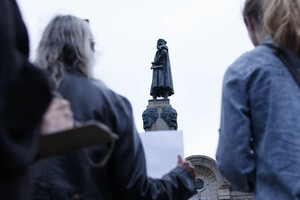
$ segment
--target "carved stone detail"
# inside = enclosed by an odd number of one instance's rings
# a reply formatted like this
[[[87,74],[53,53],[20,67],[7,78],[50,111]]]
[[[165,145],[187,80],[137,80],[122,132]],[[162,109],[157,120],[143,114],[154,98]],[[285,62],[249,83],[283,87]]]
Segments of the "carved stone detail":
[[[177,111],[171,107],[166,107],[162,108],[161,118],[167,123],[169,127],[174,127],[176,131],[177,129]]]
[[[144,129],[148,128],[152,128],[151,127],[157,120],[159,116],[157,109],[158,108],[148,108],[143,112],[142,116],[143,120]]]

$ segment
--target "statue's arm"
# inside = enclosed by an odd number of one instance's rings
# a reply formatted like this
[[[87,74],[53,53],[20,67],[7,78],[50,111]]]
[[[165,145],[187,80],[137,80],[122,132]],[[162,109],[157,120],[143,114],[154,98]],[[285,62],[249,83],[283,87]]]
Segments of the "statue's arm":
[[[152,69],[162,69],[163,67],[163,65],[158,65],[152,62],[151,70]]]
[[[169,52],[165,49],[163,49],[156,59],[155,58],[154,62],[151,63],[155,65],[156,65],[160,63],[162,59],[166,57],[168,53]]]

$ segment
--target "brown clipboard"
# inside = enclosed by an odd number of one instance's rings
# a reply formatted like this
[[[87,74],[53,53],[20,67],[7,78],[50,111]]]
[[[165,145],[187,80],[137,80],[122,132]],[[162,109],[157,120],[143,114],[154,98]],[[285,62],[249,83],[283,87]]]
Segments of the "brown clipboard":
[[[44,135],[40,136],[39,141],[39,146],[37,155],[35,159],[42,159],[62,154],[92,146],[97,145],[108,143],[110,142],[113,143],[118,139],[118,136],[111,131],[111,129],[104,124],[99,122],[91,121],[90,122],[86,122],[75,128],[59,132],[54,134],[48,135]]]

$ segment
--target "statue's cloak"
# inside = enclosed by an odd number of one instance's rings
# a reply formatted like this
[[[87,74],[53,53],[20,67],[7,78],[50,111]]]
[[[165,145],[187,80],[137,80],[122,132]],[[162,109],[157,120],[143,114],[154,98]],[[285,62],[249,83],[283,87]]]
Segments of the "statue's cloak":
[[[162,45],[157,51],[154,60],[155,65],[154,63],[151,68],[152,70],[153,68],[153,74],[151,87],[150,94],[152,96],[163,97],[164,95],[164,91],[168,91],[168,96],[170,96],[175,93],[174,92],[172,77],[171,70],[170,62],[169,58],[168,47],[164,45]]]

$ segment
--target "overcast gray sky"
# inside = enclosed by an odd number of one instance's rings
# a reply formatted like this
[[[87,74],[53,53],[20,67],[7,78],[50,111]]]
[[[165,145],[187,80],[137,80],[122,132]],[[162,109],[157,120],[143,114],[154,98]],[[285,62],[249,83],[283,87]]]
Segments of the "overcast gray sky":
[[[117,0],[17,0],[29,31],[31,46],[31,59],[33,56],[44,28],[53,17],[58,14],[71,14],[83,18],[88,18],[96,40],[97,62],[95,69],[95,77],[101,79],[112,89],[128,98],[132,104],[136,124],[139,132],[144,132],[142,118],[141,116],[151,98],[149,94],[152,76],[151,66],[156,50],[156,41],[160,38],[164,38],[168,43],[175,94],[170,97],[171,105],[178,111],[178,129],[183,131],[185,156],[196,155],[205,155],[214,158],[218,140],[218,133],[220,117],[221,93],[222,81],[225,70],[239,55],[253,48],[248,37],[241,15],[242,0]]]

